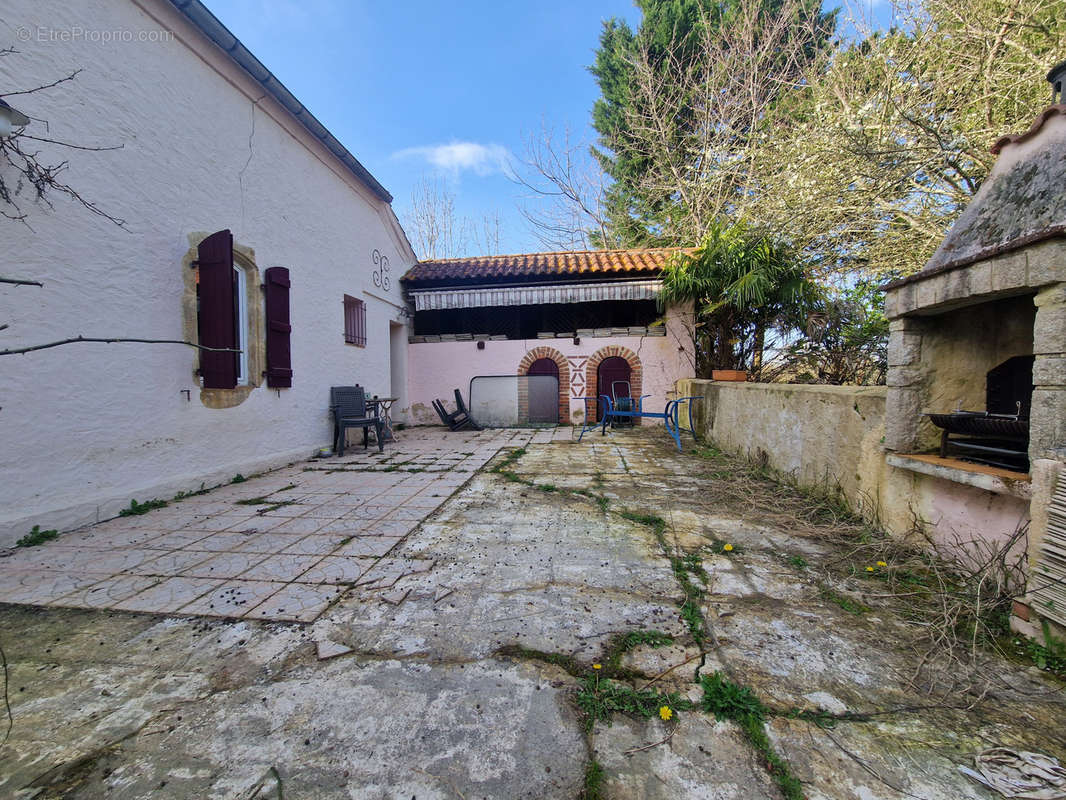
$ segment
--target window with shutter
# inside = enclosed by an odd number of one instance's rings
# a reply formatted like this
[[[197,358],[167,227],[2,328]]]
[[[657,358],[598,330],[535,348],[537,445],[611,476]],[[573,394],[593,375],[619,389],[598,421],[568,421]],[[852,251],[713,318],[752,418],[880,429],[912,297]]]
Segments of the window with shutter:
[[[345,342],[356,346],[365,347],[366,343],[366,326],[365,303],[361,300],[344,294],[344,302]]]
[[[284,267],[271,267],[265,271],[266,340],[267,386],[277,388],[292,387],[292,376],[290,338],[291,331],[290,316],[290,283],[289,270]]]
[[[199,244],[197,264],[198,272],[198,324],[199,344],[216,350],[200,350],[200,372],[205,388],[235,388],[240,377],[241,353],[233,352],[241,347],[241,314],[237,299],[243,296],[239,289],[239,275],[234,272],[232,235],[228,229],[211,234]]]

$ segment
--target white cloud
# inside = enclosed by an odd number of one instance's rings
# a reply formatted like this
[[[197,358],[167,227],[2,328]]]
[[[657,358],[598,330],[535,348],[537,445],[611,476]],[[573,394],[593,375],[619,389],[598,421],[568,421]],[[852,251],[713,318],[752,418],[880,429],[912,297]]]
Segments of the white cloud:
[[[452,142],[447,144],[413,147],[394,152],[392,157],[401,159],[418,158],[439,170],[456,174],[463,171],[472,171],[477,174],[483,176],[498,172],[508,174],[512,171],[510,164],[511,156],[506,147],[498,144],[482,144],[474,142]]]

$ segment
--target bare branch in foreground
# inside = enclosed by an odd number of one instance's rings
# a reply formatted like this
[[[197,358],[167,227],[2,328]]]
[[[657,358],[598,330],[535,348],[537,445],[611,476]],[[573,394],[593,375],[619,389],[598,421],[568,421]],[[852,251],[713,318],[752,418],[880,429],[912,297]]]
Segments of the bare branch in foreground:
[[[115,337],[104,338],[79,336],[33,346],[0,350],[0,356],[7,355],[22,354],[30,352],[53,348],[69,344],[82,342],[91,343],[137,343],[160,344],[178,344],[209,352],[229,352],[238,353],[243,351],[238,349],[228,348],[213,348],[182,340]]]

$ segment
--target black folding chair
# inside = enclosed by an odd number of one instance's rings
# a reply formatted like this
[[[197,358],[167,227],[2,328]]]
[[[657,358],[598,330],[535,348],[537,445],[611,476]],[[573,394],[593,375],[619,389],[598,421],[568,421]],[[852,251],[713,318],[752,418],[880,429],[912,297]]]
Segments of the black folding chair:
[[[476,430],[481,429],[470,416],[463,402],[460,391],[456,388],[455,395],[458,409],[454,412],[448,412],[442,400],[437,399],[433,400],[432,404],[442,421],[446,425],[453,431],[469,428]]]

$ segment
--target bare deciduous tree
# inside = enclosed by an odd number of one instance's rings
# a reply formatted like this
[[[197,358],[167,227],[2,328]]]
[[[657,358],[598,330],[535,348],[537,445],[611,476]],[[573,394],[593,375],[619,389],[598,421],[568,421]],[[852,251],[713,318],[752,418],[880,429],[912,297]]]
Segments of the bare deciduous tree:
[[[412,243],[419,258],[429,260],[474,255],[491,255],[499,252],[501,226],[498,211],[487,214],[478,222],[470,218],[457,216],[455,205],[455,195],[449,189],[444,179],[436,176],[423,176],[412,192],[410,211],[404,215],[405,226],[414,239]]]
[[[54,210],[50,195],[64,195],[85,209],[126,231],[126,221],[109,213],[59,177],[69,166],[66,160],[53,162],[36,149],[36,143],[56,146],[75,151],[105,151],[122,149],[122,145],[112,146],[88,146],[30,134],[23,127],[7,137],[0,138],[0,217],[29,226],[28,213],[23,204],[23,192],[28,190],[30,202],[42,204]],[[79,335],[49,342],[21,347],[0,349],[0,356],[24,354],[75,343],[124,343],[179,344],[207,351],[219,350],[183,340],[117,337],[87,337]],[[50,83],[5,93],[2,98],[40,93],[75,79],[81,70],[76,70]],[[0,284],[18,287],[29,286],[44,288],[41,281],[25,277],[0,276]],[[0,58],[18,54],[14,48],[0,49]],[[9,323],[0,323],[0,332],[10,328]],[[44,125],[47,131],[47,120],[36,120]]]
[[[528,138],[525,154],[521,164],[523,174],[513,171],[513,180],[527,192],[526,202],[519,210],[530,224],[535,235],[545,247],[558,250],[586,249],[593,243],[602,247],[614,246],[602,205],[606,176],[592,154],[588,143],[573,142],[569,128],[565,129],[560,141],[550,127],[542,125],[539,135],[531,134]]]
[[[766,151],[767,142],[780,134],[776,124],[800,99],[813,63],[824,62],[826,50],[821,47],[831,23],[802,0],[785,0],[773,10],[759,0],[740,0],[727,24],[700,26],[695,52],[679,47],[655,48],[641,39],[629,61],[633,74],[633,98],[628,108],[629,147],[645,165],[636,190],[648,198],[668,198],[656,221],[658,236],[668,241],[699,242],[717,219],[727,216],[749,218],[763,195],[756,179],[758,161]]]
[[[412,192],[410,211],[405,215],[405,221],[414,238],[413,246],[421,259],[451,258],[462,255],[466,247],[465,229],[455,215],[455,198],[441,178],[423,176]]]
[[[760,214],[789,229],[796,242],[821,256],[825,271],[859,271],[878,276],[903,275],[920,269],[985,178],[995,159],[988,147],[1002,134],[1025,129],[1050,95],[1042,75],[1061,56],[1061,42],[1066,39],[1066,19],[1060,0],[901,0],[893,6],[897,27],[887,32],[876,31],[863,19],[851,19],[850,26],[860,32],[858,44],[839,48],[829,64],[809,76],[805,107],[792,120],[779,120],[779,135],[769,140],[753,176],[760,195]]]

